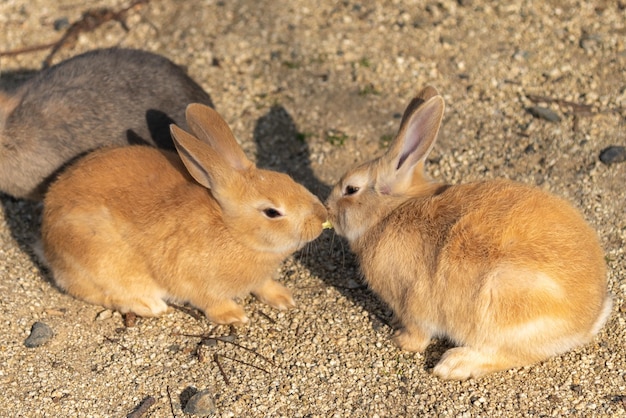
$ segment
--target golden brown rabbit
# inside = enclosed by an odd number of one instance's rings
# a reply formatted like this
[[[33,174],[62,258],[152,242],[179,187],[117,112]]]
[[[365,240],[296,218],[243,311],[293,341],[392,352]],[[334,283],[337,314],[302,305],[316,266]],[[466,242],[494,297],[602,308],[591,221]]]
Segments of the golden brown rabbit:
[[[245,156],[224,120],[210,107],[192,103],[187,109],[187,121],[195,137],[172,124],[172,133],[178,154],[145,146],[135,146],[105,149],[90,154],[68,168],[51,187],[45,199],[42,229],[45,258],[57,284],[75,297],[124,312],[130,311],[143,316],[159,315],[167,309],[166,300],[188,302],[204,311],[211,321],[224,324],[248,322],[244,310],[232,299],[252,293],[264,302],[280,309],[295,306],[290,291],[272,279],[284,258],[319,236],[327,211],[317,198],[285,174],[259,169]]]
[[[401,348],[411,351],[424,351],[433,336],[445,336],[458,345],[445,353],[434,369],[435,374],[446,379],[464,379],[539,361],[589,342],[608,319],[612,303],[608,295],[604,257],[596,234],[569,203],[541,190],[510,181],[485,181],[452,186],[431,181],[424,172],[424,163],[436,139],[444,111],[444,101],[434,88],[428,86],[410,104],[405,112],[398,135],[385,154],[348,172],[334,188],[328,200],[329,218],[338,233],[347,238],[358,258],[367,283],[393,310],[401,325],[394,338]]]

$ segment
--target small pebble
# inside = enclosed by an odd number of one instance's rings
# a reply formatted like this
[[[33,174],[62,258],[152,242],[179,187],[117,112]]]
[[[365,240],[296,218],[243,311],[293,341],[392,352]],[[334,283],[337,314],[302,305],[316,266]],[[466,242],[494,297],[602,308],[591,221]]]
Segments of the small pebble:
[[[46,324],[42,322],[35,322],[32,326],[30,335],[28,337],[24,342],[24,345],[29,348],[33,348],[38,347],[44,344],[52,338],[54,334],[51,328]]]
[[[583,393],[583,390],[581,386],[582,385],[574,384],[570,386],[570,389],[577,394],[580,395]]]
[[[113,312],[111,310],[107,309],[102,311],[97,314],[95,319],[98,321],[101,321],[109,319],[113,316]]]
[[[357,281],[353,279],[349,279],[346,283],[345,287],[349,289],[361,289],[366,287],[363,283],[357,282]]]
[[[209,415],[214,414],[217,410],[213,396],[208,390],[202,390],[193,395],[189,400],[186,405],[184,409],[184,413],[194,415]]]
[[[220,337],[220,340],[231,342],[235,342],[237,339],[237,335],[231,333],[231,334],[223,336]]]
[[[70,25],[69,19],[66,17],[62,17],[57,19],[53,22],[53,26],[55,31],[60,31],[65,29],[69,27]]]
[[[557,113],[548,108],[540,106],[533,106],[527,109],[530,114],[537,118],[543,119],[552,122],[558,122],[562,119]]]
[[[217,340],[214,338],[207,338],[201,340],[201,344],[208,347],[212,347],[217,345]]]
[[[605,164],[608,165],[615,163],[618,163],[626,161],[626,147],[622,146],[609,146],[601,151],[599,157],[600,161]]]
[[[583,33],[579,41],[579,46],[586,51],[591,52],[597,50],[601,47],[602,41],[601,37],[599,35],[595,34]]]

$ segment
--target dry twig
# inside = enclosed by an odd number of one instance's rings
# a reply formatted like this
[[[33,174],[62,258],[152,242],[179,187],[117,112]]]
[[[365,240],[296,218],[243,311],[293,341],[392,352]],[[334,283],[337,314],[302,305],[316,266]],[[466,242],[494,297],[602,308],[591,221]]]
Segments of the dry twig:
[[[137,408],[131,413],[127,415],[127,418],[140,418],[148,412],[149,408],[150,408],[156,403],[156,399],[154,397],[150,396],[146,398],[145,398]]]
[[[134,0],[130,5],[121,9],[116,11],[108,8],[90,9],[83,13],[80,19],[69,26],[61,38],[55,42],[27,47],[8,51],[0,51],[0,56],[11,56],[52,48],[48,55],[43,62],[43,68],[49,67],[55,54],[65,45],[69,43],[75,43],[81,33],[88,32],[92,32],[103,24],[113,20],[119,22],[125,31],[129,30],[125,22],[126,17],[128,12],[136,8],[146,4],[151,0]]]
[[[174,409],[172,398],[169,385],[165,387],[168,395],[169,403],[172,416],[172,417],[176,417],[176,415]]]
[[[129,352],[134,355],[136,355],[135,354],[132,350],[121,343],[120,344],[119,340],[111,338],[107,336],[104,336],[105,340],[112,343],[119,345],[122,349]]]
[[[219,356],[216,352],[213,357],[214,362],[217,364],[218,368],[219,369],[226,384],[227,385],[229,385],[229,380],[219,361]]]
[[[170,303],[169,306],[170,306],[175,309],[187,314],[197,320],[202,320],[203,316],[200,314],[194,309],[183,306]]]
[[[178,335],[187,337],[200,338],[203,340],[210,340],[219,341],[230,344],[237,347],[252,353],[253,354],[274,366],[276,364],[270,359],[257,352],[253,349],[248,348],[228,339],[228,336],[219,336],[200,334],[194,334],[174,333],[174,335]]]
[[[260,310],[256,311],[262,316],[266,318],[270,323],[274,324],[277,322],[267,314],[264,312]]]
[[[225,358],[239,363],[245,365],[249,366],[266,373],[269,374],[269,371],[253,364],[231,357],[223,355],[219,355],[223,358]]]
[[[561,99],[553,98],[539,95],[527,94],[526,97],[530,100],[535,103],[556,103],[557,105],[570,108],[573,113],[578,116],[592,116],[597,113],[593,111],[593,106],[569,101]]]
[[[273,366],[275,366],[275,363],[270,359],[257,352],[254,350],[247,347],[241,345],[233,341],[228,340],[224,337],[214,336],[210,336],[204,339],[210,339],[227,343],[247,351],[252,353],[253,354],[269,363]]]
[[[34,52],[50,48],[56,45],[58,42],[50,42],[52,43],[43,44],[27,47],[20,48],[12,50],[6,51],[0,51],[0,57],[7,56],[16,56],[21,54],[26,53]]]

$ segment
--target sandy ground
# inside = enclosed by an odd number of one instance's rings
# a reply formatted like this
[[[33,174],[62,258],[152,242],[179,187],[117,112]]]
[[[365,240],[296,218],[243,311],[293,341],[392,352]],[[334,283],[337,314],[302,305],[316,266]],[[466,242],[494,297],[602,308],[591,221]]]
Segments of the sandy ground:
[[[205,389],[215,401],[215,416],[236,417],[582,416],[626,417],[626,292],[624,244],[626,239],[626,163],[606,165],[598,161],[601,149],[626,143],[626,4],[622,1],[511,1],[501,6],[482,0],[352,2],[284,0],[192,1],[154,0],[127,12],[126,27],[113,20],[79,35],[75,42],[61,48],[52,63],[93,48],[117,45],[155,51],[187,67],[189,74],[206,89],[248,153],[259,165],[289,172],[322,198],[347,167],[377,155],[398,127],[400,115],[413,94],[426,84],[436,85],[448,104],[439,141],[427,165],[432,176],[454,183],[483,178],[506,177],[545,188],[571,201],[597,230],[606,251],[609,286],[615,301],[610,321],[591,344],[542,363],[463,382],[444,382],[431,375],[431,369],[448,345],[437,341],[423,354],[403,353],[390,342],[389,311],[361,284],[356,264],[345,243],[329,232],[285,263],[279,278],[294,291],[298,309],[279,313],[251,298],[244,302],[253,322],[236,330],[236,344],[197,337],[201,335],[228,336],[232,331],[178,310],[156,319],[139,319],[134,327],[125,327],[123,316],[63,295],[34,261],[30,247],[37,237],[38,206],[3,196],[0,227],[0,416],[96,417],[126,416],[149,396],[156,400],[144,416],[161,417],[181,416],[190,396]],[[128,4],[121,0],[92,1],[4,0],[0,2],[0,50],[7,51],[55,41],[64,34],[54,24],[76,22],[88,8],[108,7],[116,11]],[[49,50],[0,57],[0,87],[9,90],[40,68]],[[55,336],[40,348],[25,348],[24,341],[37,320],[48,324]],[[551,109],[561,120],[554,123],[531,115],[526,109],[538,105]]]

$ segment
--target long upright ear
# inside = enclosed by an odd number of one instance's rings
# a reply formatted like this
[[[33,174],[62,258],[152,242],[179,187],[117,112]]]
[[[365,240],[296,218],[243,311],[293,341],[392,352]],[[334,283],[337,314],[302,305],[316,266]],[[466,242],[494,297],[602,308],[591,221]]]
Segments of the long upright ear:
[[[430,96],[426,101],[419,97],[414,98],[405,112],[399,131],[384,157],[386,164],[390,164],[393,178],[391,183],[408,187],[411,183],[416,169],[423,170],[423,163],[434,145],[441,123],[445,106],[443,98],[439,95],[425,89],[423,92]]]
[[[172,123],[170,130],[176,149],[181,159],[191,176],[199,183],[205,187],[214,190],[226,181],[230,177],[232,177],[233,168],[213,148]]]
[[[424,103],[431,98],[440,95],[435,87],[428,85],[419,92],[411,101],[405,110],[402,118],[400,126],[403,126],[408,118]]]
[[[246,170],[254,165],[247,157],[237,142],[229,126],[224,120],[215,110],[208,106],[198,103],[192,103],[187,106],[186,113],[186,117],[187,123],[193,134],[199,139],[210,145],[214,149],[236,170]]]

